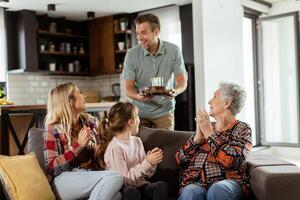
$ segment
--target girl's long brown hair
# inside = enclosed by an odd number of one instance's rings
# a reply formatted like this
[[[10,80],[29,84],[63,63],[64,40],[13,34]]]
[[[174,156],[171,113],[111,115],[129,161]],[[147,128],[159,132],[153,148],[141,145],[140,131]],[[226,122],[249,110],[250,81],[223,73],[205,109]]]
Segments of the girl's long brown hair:
[[[134,111],[135,107],[132,103],[128,102],[120,102],[116,104],[109,110],[108,114],[104,113],[104,115],[101,119],[99,124],[98,129],[102,138],[101,142],[98,149],[96,150],[95,155],[96,162],[99,163],[101,168],[106,168],[106,165],[104,159],[104,154],[109,143],[112,139],[115,134],[115,133],[124,131],[127,126],[128,122],[130,119],[134,119]]]

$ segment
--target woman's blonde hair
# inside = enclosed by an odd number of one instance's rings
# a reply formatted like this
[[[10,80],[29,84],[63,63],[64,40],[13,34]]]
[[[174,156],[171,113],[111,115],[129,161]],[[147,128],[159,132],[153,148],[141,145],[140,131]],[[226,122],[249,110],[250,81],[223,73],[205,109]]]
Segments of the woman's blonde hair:
[[[57,86],[49,91],[48,96],[47,110],[47,114],[45,118],[45,127],[49,127],[47,126],[51,125],[60,123],[64,128],[67,134],[68,140],[70,140],[71,136],[70,134],[72,126],[72,121],[74,113],[73,105],[74,103],[74,94],[76,87],[75,83],[69,82]]]

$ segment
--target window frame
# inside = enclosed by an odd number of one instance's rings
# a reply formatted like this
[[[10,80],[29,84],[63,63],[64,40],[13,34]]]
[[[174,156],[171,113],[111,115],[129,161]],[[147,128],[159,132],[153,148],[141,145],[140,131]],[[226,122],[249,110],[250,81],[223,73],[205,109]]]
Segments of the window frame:
[[[259,80],[260,84],[263,80],[263,71],[262,73],[263,68],[262,59],[263,59],[262,44],[262,33],[261,29],[262,25],[262,21],[266,20],[279,18],[289,16],[294,16],[294,27],[296,40],[295,38],[296,45],[295,43],[296,55],[296,65],[298,80],[297,79],[298,85],[298,111],[300,114],[300,86],[300,70],[299,66],[300,56],[299,47],[300,49],[299,24],[299,12],[297,11],[293,12],[276,15],[263,17],[258,19],[258,37],[259,37],[258,41],[259,47],[258,45],[259,53],[258,61],[259,69]],[[298,143],[273,142],[266,142],[264,141],[265,135],[264,131],[265,127],[264,126],[265,122],[264,120],[263,101],[263,85],[259,91],[260,100],[259,105],[260,109],[259,112],[261,121],[259,122],[261,123],[260,130],[261,134],[260,135],[260,144],[263,146],[275,146],[294,147],[300,147],[300,133],[298,133]],[[299,118],[298,125],[300,124],[300,116]]]
[[[244,17],[248,18],[252,20],[252,35],[253,41],[252,39],[253,51],[253,67],[254,73],[253,71],[254,77],[254,90],[255,98],[254,96],[255,108],[255,122],[256,126],[255,128],[256,136],[255,147],[260,146],[262,146],[261,140],[261,136],[260,132],[261,128],[261,118],[260,113],[261,109],[260,105],[259,92],[260,85],[259,78],[259,73],[258,46],[258,19],[260,14],[261,16],[261,13],[252,9],[244,7]]]

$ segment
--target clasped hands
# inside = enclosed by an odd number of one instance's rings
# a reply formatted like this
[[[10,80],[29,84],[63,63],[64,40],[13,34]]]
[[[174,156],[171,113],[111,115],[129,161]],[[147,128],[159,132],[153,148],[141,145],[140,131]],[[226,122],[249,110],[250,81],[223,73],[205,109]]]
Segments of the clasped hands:
[[[194,138],[194,142],[198,144],[200,144],[204,142],[207,138],[213,134],[213,129],[208,113],[204,110],[206,109],[199,109],[197,112],[195,120],[196,122],[196,133]]]
[[[158,163],[162,162],[163,158],[163,152],[160,148],[156,147],[151,150],[147,152],[146,158],[149,163],[153,166],[157,165]]]
[[[78,135],[78,142],[80,146],[85,147],[88,145],[92,138],[92,136],[93,132],[92,132],[91,128],[84,125],[82,129],[80,131]]]

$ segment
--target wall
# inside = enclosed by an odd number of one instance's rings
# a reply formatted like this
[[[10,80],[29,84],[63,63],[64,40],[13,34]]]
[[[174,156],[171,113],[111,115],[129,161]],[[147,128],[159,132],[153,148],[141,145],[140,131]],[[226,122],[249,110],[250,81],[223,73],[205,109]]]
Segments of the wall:
[[[4,12],[4,8],[1,8],[0,6],[0,82],[4,82],[6,81],[6,77],[7,61],[6,57],[7,53],[6,48],[6,38],[5,27]]]
[[[65,76],[54,76],[44,75],[33,73],[21,73],[17,74],[9,73],[8,76],[8,99],[14,102],[19,105],[46,104],[48,92],[50,88],[54,87],[59,84],[66,82],[73,82],[83,91],[96,91],[100,93],[101,97],[113,96],[111,85],[114,83],[119,83],[119,75],[111,75],[92,77]]]
[[[196,103],[197,107],[201,107],[208,106],[207,102],[213,95],[214,91],[218,88],[219,82],[224,81],[234,82],[244,87],[242,64],[242,27],[243,9],[241,1],[231,0],[224,1],[222,0],[216,0],[204,1],[194,0],[193,4],[194,22],[194,44],[196,88]]]

